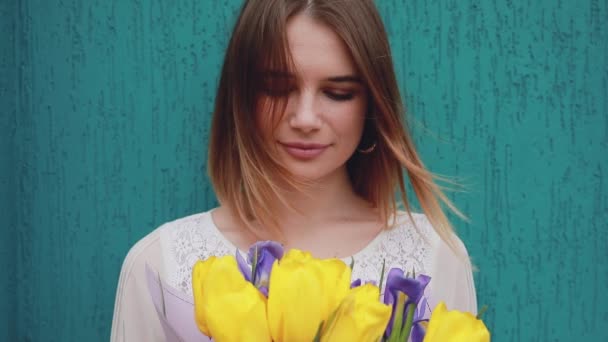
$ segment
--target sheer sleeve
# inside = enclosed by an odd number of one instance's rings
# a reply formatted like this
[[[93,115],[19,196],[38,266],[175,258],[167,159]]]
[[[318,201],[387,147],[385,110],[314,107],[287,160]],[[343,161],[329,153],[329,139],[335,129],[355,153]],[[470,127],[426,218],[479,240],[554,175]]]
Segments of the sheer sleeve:
[[[477,302],[475,286],[473,277],[472,268],[466,248],[460,239],[456,237],[457,246],[459,250],[457,254],[443,241],[437,237],[431,265],[432,271],[431,270],[432,277],[429,287],[430,296],[429,301],[432,309],[441,301],[445,302],[448,309],[453,310],[466,311],[477,315]]]
[[[148,342],[165,341],[165,337],[162,326],[148,290],[145,268],[147,264],[162,274],[162,256],[158,229],[145,237],[133,246],[124,260],[120,274],[116,295],[110,342],[135,342],[144,341]]]

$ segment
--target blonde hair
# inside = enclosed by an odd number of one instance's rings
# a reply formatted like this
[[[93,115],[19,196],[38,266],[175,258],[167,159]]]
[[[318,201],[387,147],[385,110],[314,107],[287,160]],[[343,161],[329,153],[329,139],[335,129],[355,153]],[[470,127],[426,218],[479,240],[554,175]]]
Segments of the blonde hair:
[[[254,234],[265,227],[281,234],[273,215],[273,208],[282,203],[281,190],[284,186],[298,188],[302,183],[294,180],[267,150],[257,146],[264,146],[264,138],[256,131],[255,112],[260,95],[255,91],[259,88],[260,74],[266,68],[289,70],[291,61],[287,45],[286,30],[287,21],[296,14],[303,12],[330,27],[341,37],[350,51],[361,78],[368,89],[370,104],[361,143],[365,147],[376,144],[375,150],[368,154],[355,153],[347,163],[348,172],[355,192],[378,208],[382,219],[388,227],[390,217],[395,217],[399,208],[394,192],[398,189],[399,195],[408,214],[413,222],[404,179],[404,169],[421,208],[438,234],[454,251],[458,251],[452,227],[442,208],[442,203],[459,216],[464,217],[446,196],[436,181],[449,182],[449,180],[435,175],[425,168],[416,150],[404,119],[405,113],[398,87],[386,32],[378,12],[372,0],[343,1],[327,0],[248,0],[243,6],[227,49],[218,89],[213,118],[208,156],[209,174],[219,200],[230,207]]]

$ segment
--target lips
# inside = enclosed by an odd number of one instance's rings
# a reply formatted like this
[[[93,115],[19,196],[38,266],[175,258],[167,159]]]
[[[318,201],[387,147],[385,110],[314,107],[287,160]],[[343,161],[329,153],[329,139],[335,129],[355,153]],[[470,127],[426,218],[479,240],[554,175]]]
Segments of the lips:
[[[307,160],[314,159],[325,151],[330,145],[309,143],[291,142],[286,143],[282,142],[278,142],[285,150],[288,154],[297,159],[302,160]]]

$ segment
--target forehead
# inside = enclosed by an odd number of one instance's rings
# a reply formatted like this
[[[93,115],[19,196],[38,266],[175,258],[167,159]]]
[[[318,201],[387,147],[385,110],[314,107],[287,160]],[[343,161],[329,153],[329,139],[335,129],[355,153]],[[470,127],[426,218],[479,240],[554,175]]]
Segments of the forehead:
[[[356,68],[351,54],[347,46],[337,33],[328,26],[306,14],[302,13],[290,18],[287,24],[287,39],[297,75],[304,78],[314,78],[318,77],[323,78],[339,75],[356,75]]]

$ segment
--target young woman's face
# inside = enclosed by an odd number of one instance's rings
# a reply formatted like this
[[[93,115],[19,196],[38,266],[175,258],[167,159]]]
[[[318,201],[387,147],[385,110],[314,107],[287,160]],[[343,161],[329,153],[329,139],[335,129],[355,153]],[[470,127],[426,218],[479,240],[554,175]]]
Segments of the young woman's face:
[[[287,36],[295,70],[287,74],[266,70],[262,84],[262,96],[257,113],[258,125],[271,145],[271,153],[275,153],[280,163],[294,175],[311,180],[319,180],[345,171],[346,162],[356,150],[362,135],[368,100],[365,87],[360,79],[349,51],[338,35],[329,28],[304,14],[299,14],[290,19],[287,26]],[[285,111],[278,122],[271,122],[268,112],[268,104],[279,98],[287,100]]]

